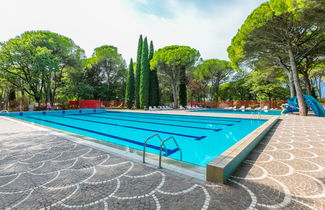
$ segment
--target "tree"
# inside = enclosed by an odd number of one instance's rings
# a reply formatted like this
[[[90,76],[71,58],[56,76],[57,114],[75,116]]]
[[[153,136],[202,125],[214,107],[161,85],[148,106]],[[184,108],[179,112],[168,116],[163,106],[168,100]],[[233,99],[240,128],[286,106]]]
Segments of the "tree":
[[[72,75],[75,76],[78,81],[74,82],[74,84],[77,84],[76,90],[79,97],[77,98],[86,99],[94,99],[109,100],[124,99],[125,93],[126,64],[121,54],[118,53],[118,49],[116,47],[108,45],[103,45],[103,46],[96,48],[91,58],[85,60],[84,69],[80,75],[78,71],[77,73]],[[78,85],[82,83],[82,86]]]
[[[125,100],[126,98],[126,104],[127,108],[131,109],[134,101],[134,91],[135,93],[134,86],[135,88],[134,79],[134,74],[133,63],[132,58],[131,58],[129,66],[127,82],[126,87],[126,95]]]
[[[302,76],[305,86],[307,95],[313,95],[312,92],[312,88],[313,90],[312,84],[310,80],[311,74],[314,69],[318,69],[316,68],[323,63],[324,63],[324,57],[323,57],[325,49],[325,42],[324,40],[324,44],[320,44],[314,47],[307,53],[302,57],[303,62],[298,62],[297,64],[297,68],[299,72],[303,77]],[[304,52],[306,50],[300,49]],[[311,46],[307,46],[308,49]]]
[[[244,71],[240,70],[241,71],[236,71],[236,73],[232,76],[232,80],[227,83],[220,85],[219,91],[220,99],[225,101],[230,100],[250,100],[255,99],[255,95],[251,93],[250,87],[248,86],[247,82],[248,78],[249,80],[250,74]]]
[[[159,104],[159,97],[160,93],[159,88],[159,83],[158,79],[157,70],[155,69],[151,69],[150,72],[150,77],[149,94],[149,105],[154,106],[158,106]],[[150,43],[149,56],[149,64],[152,59],[154,54],[154,48],[152,40]]]
[[[324,1],[316,0],[309,1],[305,0],[296,1],[272,0],[263,4],[252,12],[233,39],[231,45],[228,49],[230,59],[236,64],[244,63],[268,56],[274,58],[278,58],[279,61],[284,60],[286,61],[281,63],[287,63],[288,70],[292,73],[292,77],[300,109],[300,115],[306,116],[306,108],[302,94],[298,73],[298,67],[300,63],[305,62],[306,55],[314,51],[315,48],[324,44]]]
[[[137,57],[136,66],[135,89],[135,95],[136,107],[139,108],[140,108],[140,98],[139,94],[140,90],[140,84],[141,66],[142,51],[143,43],[143,39],[141,34],[138,41]]]
[[[66,71],[67,71],[80,63],[84,56],[84,52],[70,39],[61,35],[47,31],[31,31],[29,32],[25,32],[19,36],[1,44],[0,51],[0,76],[4,78],[13,85],[23,92],[21,94],[27,93],[34,98],[38,104],[44,97],[46,102],[54,102],[58,88],[63,87],[62,79]]]
[[[184,107],[186,107],[187,103],[187,89],[186,87],[187,83],[186,68],[181,68],[180,70],[179,87],[179,104],[183,106]]]
[[[259,70],[256,70],[252,71],[246,82],[246,87],[249,87],[251,93],[256,95],[258,101],[259,100],[269,100],[269,101],[273,100],[286,98],[288,95],[287,89],[283,86],[283,75],[280,74],[283,72],[278,69],[272,71],[262,70],[264,71]]]
[[[189,100],[191,101],[195,100],[194,101],[200,102],[206,98],[207,96],[207,92],[206,90],[208,86],[205,82],[201,81],[198,80],[193,77],[193,75],[189,75],[187,79],[188,79],[188,92]]]
[[[154,54],[153,58],[150,63],[151,70],[157,68],[157,71],[162,73],[168,81],[167,81],[170,85],[172,90],[174,105],[173,103],[174,108],[178,108],[179,91],[179,87],[181,76],[181,72],[188,69],[194,65],[198,60],[201,54],[195,49],[191,48],[187,46],[180,46],[175,45],[171,46],[168,46],[160,49]]]
[[[312,82],[314,85],[317,91],[317,96],[321,98],[322,94],[322,84],[325,78],[325,64],[323,59],[323,63],[321,63],[315,67],[313,69],[311,72],[311,78]]]
[[[140,108],[142,108],[149,105],[149,79],[150,73],[148,55],[148,45],[147,38],[145,38],[143,42],[141,60],[141,65],[140,84],[139,94],[140,104]]]
[[[228,79],[229,75],[233,74],[233,69],[230,63],[230,62],[222,60],[214,59],[210,59],[204,61],[195,68],[194,74],[195,78],[201,81],[203,81],[207,84],[211,84],[213,88],[212,95],[214,100],[218,101],[219,93],[219,86]]]

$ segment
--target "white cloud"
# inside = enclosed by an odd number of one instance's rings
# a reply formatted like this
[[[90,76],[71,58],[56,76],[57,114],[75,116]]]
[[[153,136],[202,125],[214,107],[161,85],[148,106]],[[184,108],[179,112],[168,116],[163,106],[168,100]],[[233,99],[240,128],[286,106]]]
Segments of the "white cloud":
[[[198,8],[193,4],[170,0],[167,4],[168,9],[174,14],[173,17],[165,18],[142,13],[131,6],[130,2],[123,0],[58,0],[54,1],[46,0],[2,0],[0,12],[0,41],[5,41],[27,30],[49,30],[69,37],[75,41],[81,48],[85,49],[89,57],[95,48],[105,44],[113,45],[117,47],[127,61],[131,57],[135,58],[138,38],[139,34],[147,35],[149,40],[153,40],[156,49],[173,44],[184,45],[188,45],[199,50],[204,58],[212,58],[227,59],[227,54],[226,49],[237,30],[251,11],[265,0],[244,0],[236,0],[227,4],[223,3],[219,7],[217,3],[214,9],[210,9],[206,11]],[[143,4],[148,0],[136,0]]]

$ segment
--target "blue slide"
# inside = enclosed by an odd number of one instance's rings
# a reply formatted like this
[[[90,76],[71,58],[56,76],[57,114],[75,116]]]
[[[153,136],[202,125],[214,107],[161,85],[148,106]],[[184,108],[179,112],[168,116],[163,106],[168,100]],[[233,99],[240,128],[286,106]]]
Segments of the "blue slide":
[[[315,116],[324,117],[325,117],[325,110],[323,106],[313,97],[309,95],[304,95],[304,99],[306,104],[307,104],[307,106],[311,108],[315,114]]]
[[[307,107],[307,108],[311,108],[315,114],[315,116],[324,117],[325,117],[325,110],[323,106],[313,97],[309,95],[303,95],[305,103],[306,103]],[[299,111],[299,107],[297,99],[297,97],[294,97],[287,100],[288,104],[283,104],[282,107],[284,109],[282,112],[283,114],[291,112],[297,112]]]

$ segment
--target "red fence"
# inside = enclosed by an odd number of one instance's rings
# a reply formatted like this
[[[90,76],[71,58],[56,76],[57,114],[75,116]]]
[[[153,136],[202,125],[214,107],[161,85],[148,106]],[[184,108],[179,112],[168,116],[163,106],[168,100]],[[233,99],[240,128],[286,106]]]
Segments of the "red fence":
[[[79,106],[79,101],[69,101],[68,105],[69,104],[71,106]]]
[[[124,107],[124,101],[109,101],[91,100],[82,100],[78,101],[69,101],[69,106],[77,106],[80,108],[101,108],[107,107],[120,108]]]
[[[83,109],[97,109],[101,108],[101,101],[99,100],[79,100],[79,107]]]

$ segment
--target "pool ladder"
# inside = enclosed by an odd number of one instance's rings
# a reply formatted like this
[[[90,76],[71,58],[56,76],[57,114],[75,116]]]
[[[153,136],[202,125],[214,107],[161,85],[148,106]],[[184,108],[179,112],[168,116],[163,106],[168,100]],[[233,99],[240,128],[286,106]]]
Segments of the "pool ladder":
[[[250,117],[254,119],[260,120],[261,119],[261,115],[259,111],[256,115],[254,112],[251,112]]]
[[[159,162],[159,168],[163,168],[161,166],[162,154],[162,150],[163,146],[166,154],[168,153],[168,151],[166,147],[165,142],[170,141],[168,140],[173,140],[173,141],[178,149],[178,150],[180,153],[180,160],[182,160],[182,153],[181,149],[178,144],[174,137],[172,136],[169,137],[164,140],[163,141],[159,134],[154,134],[146,139],[144,143],[143,152],[143,163],[145,163],[145,158],[147,142],[155,137],[156,137],[160,140],[161,144],[160,145]]]

